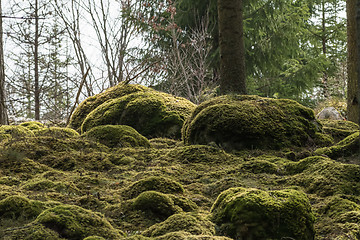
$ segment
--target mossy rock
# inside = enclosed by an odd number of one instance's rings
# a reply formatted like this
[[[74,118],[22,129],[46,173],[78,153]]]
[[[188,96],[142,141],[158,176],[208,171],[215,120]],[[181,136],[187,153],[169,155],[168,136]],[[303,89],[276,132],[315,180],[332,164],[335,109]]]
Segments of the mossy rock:
[[[344,139],[345,138],[359,130],[359,126],[355,123],[350,121],[338,120],[334,120],[322,119],[324,120],[319,120],[323,127],[323,131],[327,134],[331,135],[336,141],[337,142]]]
[[[87,237],[82,240],[107,240],[105,238],[97,236],[89,236],[91,237]]]
[[[126,189],[124,193],[127,198],[134,198],[136,197],[143,192],[150,191],[155,191],[160,192],[166,194],[183,194],[184,190],[183,186],[179,183],[169,178],[161,177],[150,177],[138,181],[136,182]]]
[[[177,232],[173,232],[154,238],[157,240],[234,240],[232,239],[227,237],[221,236],[201,235],[194,235],[190,233],[183,231],[179,231]]]
[[[12,139],[16,139],[28,137],[34,137],[34,133],[32,131],[25,127],[17,125],[3,125],[1,126],[0,127],[0,141],[7,139],[11,140]]]
[[[36,218],[43,210],[44,206],[41,202],[30,200],[26,198],[20,196],[14,195],[15,196],[10,196],[0,201],[0,217],[1,219],[8,218],[14,220],[21,218],[24,219],[29,219]]]
[[[41,213],[36,219],[36,222],[41,224],[48,228],[53,230],[59,233],[59,235],[67,239],[77,239],[81,240],[87,237],[92,236],[97,236],[102,237],[106,239],[119,239],[123,234],[117,230],[102,216],[94,212],[82,208],[74,205],[67,205],[63,204],[46,210]]]
[[[183,98],[175,97],[171,95],[153,90],[147,90],[134,93],[109,100],[100,105],[88,114],[81,126],[81,132],[83,133],[90,130],[92,128],[101,125],[128,125],[136,129],[141,134],[148,138],[161,137],[177,138],[178,140],[181,136],[181,128],[185,120],[191,113],[195,106],[193,103]]]
[[[150,147],[150,144],[147,138],[138,133],[135,129],[129,126],[123,125],[103,125],[92,128],[84,134],[85,137],[95,141],[98,141],[103,144],[111,148],[118,147]]]
[[[6,229],[6,238],[3,239],[12,240],[20,240],[18,239],[25,240],[67,240],[67,239],[60,236],[59,233],[40,224],[37,224],[33,222],[19,228],[10,229]]]
[[[186,146],[174,148],[169,151],[168,156],[175,159],[183,163],[207,163],[211,164],[218,163],[222,163],[226,161],[227,160],[231,159],[231,156],[221,149],[216,147],[204,145],[193,145],[189,146]]]
[[[194,235],[210,235],[210,236],[215,234],[215,225],[205,216],[200,214],[186,213],[182,213],[178,214],[175,214],[166,219],[164,222],[159,223],[152,226],[141,234],[148,237],[155,237],[163,235],[167,233],[173,232],[184,231],[190,233]]]
[[[183,143],[182,142],[173,139],[165,138],[154,138],[149,140],[152,147],[159,149],[171,149]]]
[[[79,137],[79,133],[75,131],[76,130],[69,128],[53,127],[49,127],[47,128],[41,128],[33,131],[36,137],[45,136],[51,137],[64,139],[67,138]]]
[[[325,155],[331,158],[336,159],[340,157],[347,156],[349,156],[358,152],[359,150],[359,132],[355,132],[347,137],[341,141],[330,147],[321,148],[316,150],[315,153],[317,155]]]
[[[228,95],[215,98],[199,105],[194,111],[189,119],[185,123],[182,131],[185,144],[214,144],[228,150],[237,150],[258,148],[275,149],[297,146],[305,146],[309,144],[314,144],[315,135],[322,126],[316,121],[313,110],[303,106],[292,100],[263,98],[255,96]]]
[[[43,123],[35,121],[31,121],[27,122],[24,122],[18,125],[21,126],[28,128],[30,130],[38,130],[43,128],[46,126]]]
[[[133,205],[134,209],[139,210],[146,212],[149,212],[155,216],[156,216],[161,219],[165,219],[173,214],[181,212],[182,210],[179,206],[175,205],[174,201],[173,200],[169,195],[154,191],[147,191],[142,193],[134,200]]]
[[[320,196],[330,196],[336,194],[360,195],[360,166],[355,164],[344,164],[328,158],[320,156],[314,156],[306,158],[295,163],[290,163],[285,167],[288,174],[293,175],[287,181],[296,185],[304,187],[307,193],[315,193]]]
[[[219,195],[212,208],[213,220],[219,227],[219,231],[225,235],[235,239],[281,239],[285,238],[302,239],[314,239],[314,225],[315,218],[312,212],[309,201],[304,193],[292,189],[277,191],[264,191],[256,189],[234,188],[230,188]]]
[[[121,83],[117,85],[108,89],[104,92],[93,96],[86,99],[81,103],[79,105],[75,110],[70,119],[69,127],[78,131],[79,133],[82,124],[87,115],[96,108],[108,100],[118,98],[132,93],[139,92],[151,91],[152,89],[146,87],[141,85],[125,84]]]

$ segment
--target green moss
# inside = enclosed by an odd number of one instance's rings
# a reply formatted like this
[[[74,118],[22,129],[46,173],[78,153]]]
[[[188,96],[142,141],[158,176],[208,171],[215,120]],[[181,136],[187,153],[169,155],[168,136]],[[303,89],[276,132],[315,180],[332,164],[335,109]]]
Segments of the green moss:
[[[185,231],[192,234],[197,235],[215,235],[215,225],[209,220],[204,216],[200,214],[184,213],[176,214],[171,216],[163,222],[154,225],[142,233],[144,236],[153,237],[160,236],[170,232]]]
[[[79,194],[80,190],[75,187],[74,184],[67,182],[56,182],[46,179],[33,179],[29,181],[28,181],[20,187],[24,190],[35,192],[58,192],[66,194]]]
[[[171,179],[163,177],[150,177],[138,181],[133,184],[128,188],[125,190],[124,195],[128,198],[133,198],[137,197],[140,193],[147,191],[155,191],[167,194],[180,194],[184,193],[184,189],[182,185],[175,181]]]
[[[11,139],[15,140],[21,138],[30,137],[34,136],[33,132],[27,128],[22,126],[8,125],[4,125],[0,126],[0,141],[7,139],[11,140]]]
[[[174,159],[176,159],[184,163],[207,163],[211,164],[216,163],[222,163],[226,161],[227,160],[231,159],[231,156],[222,150],[218,148],[210,146],[204,145],[194,145],[190,146],[187,146],[174,148],[169,151],[168,156]]]
[[[337,120],[333,120],[323,119],[324,120],[319,120],[320,122],[323,126],[323,131],[326,133],[331,135],[336,141],[337,142],[354,133],[359,130],[359,126],[356,124],[350,121]]]
[[[279,172],[279,167],[274,163],[264,160],[260,160],[254,159],[256,160],[251,160],[241,164],[240,170],[244,171],[248,171],[256,174],[263,173],[265,173],[274,174]]]
[[[295,174],[288,181],[288,183],[292,183],[301,186],[303,186],[308,193],[315,193],[321,196],[329,196],[335,194],[360,194],[360,185],[359,181],[360,171],[360,166],[352,164],[346,164],[340,163],[325,157],[317,156],[309,157],[296,163],[289,163],[286,167],[288,174]]]
[[[303,146],[307,144],[313,144],[313,140],[320,126],[315,119],[314,112],[310,109],[303,106],[292,100],[262,98],[254,96],[244,96],[236,95],[234,96],[222,96],[203,103],[199,105],[184,125],[183,130],[183,137],[185,144],[205,144],[214,143],[223,148],[229,150],[241,150],[245,148],[265,148],[276,149],[286,147],[299,146]]]
[[[181,144],[181,142],[173,139],[165,138],[154,138],[149,140],[152,147],[159,149],[170,149],[176,147],[176,146]]]
[[[52,127],[48,127],[50,128],[43,128],[35,130],[33,130],[34,134],[38,137],[41,136],[45,136],[57,138],[62,138],[62,139],[75,137],[79,136],[79,133],[74,130],[70,128]]]
[[[28,128],[30,130],[38,130],[45,127],[45,125],[39,122],[35,121],[30,121],[28,122],[24,122],[18,125],[21,126]]]
[[[359,146],[358,147],[359,137],[359,132],[357,132],[350,135],[341,141],[330,147],[321,148],[316,150],[314,154],[321,155],[325,155],[331,158],[335,159],[344,156],[349,156],[353,154],[357,153]]]
[[[105,238],[97,236],[89,236],[91,237],[87,237],[82,240],[107,240]]]
[[[96,235],[102,237],[106,239],[119,239],[122,234],[117,231],[104,217],[96,213],[89,210],[84,209],[80,207],[72,205],[60,205],[53,208],[48,209],[43,212],[37,217],[36,222],[41,224],[48,228],[53,230],[59,233],[63,237],[69,239],[82,239],[87,237]]]
[[[111,148],[118,147],[150,147],[150,143],[145,137],[140,134],[133,128],[129,126],[123,125],[101,125],[103,126],[98,126],[91,129],[84,134],[85,137],[95,141],[98,141],[103,144]]]
[[[42,203],[37,201],[33,201],[23,197],[14,195],[15,196],[10,196],[0,201],[0,217],[1,219],[8,218],[15,220],[19,218],[25,219],[29,219],[36,218],[42,211],[44,207]]]
[[[163,93],[155,91],[147,91],[145,92],[138,92],[121,97],[109,100],[100,105],[89,114],[83,122],[81,129],[83,133],[96,126],[103,125],[128,125],[134,128],[140,133],[146,137],[150,138],[157,137],[161,137],[180,138],[180,131],[185,118],[189,116],[195,105],[185,99],[176,97]]]
[[[233,238],[260,239],[280,239],[285,237],[297,239],[314,239],[314,229],[313,224],[315,219],[311,209],[310,203],[305,194],[295,190],[269,191],[263,191],[255,189],[236,188],[232,188],[220,194],[214,204],[211,210],[213,214],[213,221],[220,227],[220,231],[226,235]]]
[[[190,233],[183,231],[179,231],[177,232],[173,232],[154,238],[157,240],[231,240],[233,239],[222,236],[218,236],[202,235],[194,235]]]
[[[152,91],[151,89],[140,85],[127,84],[125,85],[121,83],[108,89],[104,92],[88,98],[86,99],[77,107],[72,115],[69,123],[69,127],[74,129],[80,132],[80,128],[84,120],[90,112],[108,100],[121,97],[132,93],[139,92],[148,91]]]
[[[65,240],[67,239],[61,237],[57,232],[46,227],[40,224],[31,223],[21,228],[10,229],[6,229],[5,234],[6,234],[6,238],[4,239],[19,240],[17,239],[26,240]]]
[[[146,212],[150,212],[156,216],[160,218],[166,218],[176,213],[181,212],[181,208],[175,205],[173,200],[166,194],[154,191],[147,191],[142,193],[135,199],[133,203],[133,207],[137,210],[141,210]]]

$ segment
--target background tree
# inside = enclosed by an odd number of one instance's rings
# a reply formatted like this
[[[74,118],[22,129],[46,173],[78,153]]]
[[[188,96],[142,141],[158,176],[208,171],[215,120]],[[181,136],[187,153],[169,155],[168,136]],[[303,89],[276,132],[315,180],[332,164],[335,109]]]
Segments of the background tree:
[[[358,68],[357,45],[356,36],[357,38],[356,31],[356,14],[357,0],[348,0],[346,3],[347,20],[348,52],[348,77],[347,100],[347,114],[348,120],[358,123],[360,118],[359,117],[359,100],[357,96],[357,92],[358,86],[357,82],[358,74],[357,70]]]
[[[220,57],[220,90],[221,94],[235,93],[246,94],[245,56],[243,22],[243,0],[218,0],[218,13]]]
[[[3,32],[2,13],[2,1],[0,0],[0,125],[4,125],[8,124],[8,121],[5,97],[5,69],[4,71],[5,66],[4,57],[3,38]]]

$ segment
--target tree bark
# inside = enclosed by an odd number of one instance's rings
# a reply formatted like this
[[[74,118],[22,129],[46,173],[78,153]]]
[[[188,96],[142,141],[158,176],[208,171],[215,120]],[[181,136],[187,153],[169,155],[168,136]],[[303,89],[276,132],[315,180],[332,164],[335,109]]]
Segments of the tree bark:
[[[357,91],[358,87],[357,80],[358,73],[357,72],[358,65],[357,54],[356,27],[356,6],[357,0],[349,0],[346,2],[347,14],[347,20],[348,54],[348,69],[347,104],[347,114],[348,120],[352,121],[358,124],[360,119],[359,116],[359,100],[357,96]]]
[[[39,60],[38,56],[39,38],[39,26],[38,7],[38,0],[35,0],[35,30],[34,49],[34,69],[35,73],[34,80],[34,88],[35,108],[35,120],[40,120],[40,98],[39,79]]]
[[[5,99],[6,99],[5,94],[5,79],[4,60],[3,40],[3,39],[2,16],[2,9],[1,0],[0,1],[0,125],[7,125],[8,123],[8,119],[6,106]]]
[[[220,90],[221,94],[237,93],[238,94],[246,94],[245,64],[245,50],[244,43],[243,20],[243,0],[218,0],[218,16],[219,30],[220,52]]]

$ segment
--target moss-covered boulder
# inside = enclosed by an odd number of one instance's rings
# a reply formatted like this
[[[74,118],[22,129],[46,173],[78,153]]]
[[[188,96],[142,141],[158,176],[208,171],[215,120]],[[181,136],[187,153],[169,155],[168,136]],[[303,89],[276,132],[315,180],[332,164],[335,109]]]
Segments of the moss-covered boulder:
[[[102,125],[93,128],[88,131],[84,134],[85,137],[95,141],[97,141],[111,148],[118,147],[150,147],[150,144],[147,138],[138,133],[135,129],[129,126],[125,125]]]
[[[306,192],[316,194],[323,197],[338,194],[360,195],[360,166],[356,164],[344,164],[323,156],[312,156],[296,162],[287,164],[285,168],[286,168],[287,173],[293,175],[286,181],[289,183],[304,187]]]
[[[150,91],[151,89],[144,86],[139,85],[127,84],[119,84],[115,86],[108,89],[104,92],[93,96],[88,98],[81,102],[72,115],[69,123],[69,127],[74,129],[80,132],[81,125],[88,114],[100,105],[109,100],[121,97],[132,93]]]
[[[124,195],[128,198],[133,198],[137,197],[140,193],[148,191],[155,191],[167,194],[180,194],[184,193],[184,189],[182,185],[179,183],[169,178],[161,177],[150,177],[138,181],[133,184],[128,188],[125,190]]]
[[[323,127],[323,131],[328,134],[332,136],[335,140],[337,142],[343,139],[359,130],[359,126],[355,123],[350,121],[338,120],[334,120],[322,119],[324,120],[319,120]]]
[[[325,155],[331,158],[336,159],[343,156],[349,156],[358,152],[359,146],[359,134],[360,132],[355,132],[347,137],[341,141],[332,146],[318,149],[315,152],[315,154],[320,155]]]
[[[7,218],[10,219],[15,220],[19,218],[26,219],[36,218],[42,211],[44,207],[42,203],[37,201],[33,201],[23,197],[15,195],[16,196],[10,196],[0,201],[0,218],[3,219]]]
[[[185,231],[194,235],[210,235],[210,236],[215,234],[215,225],[205,216],[200,214],[186,213],[182,213],[178,214],[175,214],[171,216],[163,222],[154,225],[149,228],[142,233],[144,236],[153,237],[164,235],[171,232]]]
[[[74,205],[67,205],[63,204],[46,210],[39,215],[36,219],[36,222],[42,224],[42,225],[59,233],[60,236],[67,239],[81,240],[87,237],[92,236],[98,236],[102,237],[106,239],[119,239],[123,234],[117,230],[102,216],[94,212],[90,211]]]
[[[235,239],[283,239],[287,238],[292,239],[314,239],[314,225],[315,218],[312,212],[310,204],[305,194],[295,190],[269,191],[264,191],[256,189],[234,188],[230,188],[219,195],[212,208],[213,220],[219,227],[219,231],[225,235]]]
[[[314,140],[317,132],[321,126],[316,121],[313,110],[303,106],[292,100],[263,98],[255,96],[230,95],[215,98],[203,103],[198,106],[184,125],[183,130],[183,137],[185,144],[214,144],[229,150],[240,150],[246,148],[259,148],[276,149],[284,147],[299,146],[304,146],[308,144],[314,144]]]
[[[4,125],[0,126],[0,141],[7,139],[15,139],[27,137],[32,137],[34,136],[33,132],[29,129],[25,127],[17,125]]]
[[[98,106],[90,112],[87,115],[81,124],[81,132],[83,133],[94,127],[101,125],[128,125],[134,128],[140,133],[148,138],[161,137],[180,138],[181,134],[181,128],[185,120],[191,113],[195,106],[193,103],[183,98],[176,97],[150,89],[146,89],[146,91],[140,91],[133,93],[112,98]],[[70,124],[73,128],[74,126]]]
[[[233,240],[233,239],[222,236],[201,235],[194,235],[190,233],[183,231],[177,231],[179,232],[174,232],[168,233],[164,235],[156,237],[155,239],[158,240]]]
[[[134,200],[133,205],[134,209],[139,210],[150,213],[154,216],[156,216],[161,219],[165,219],[173,214],[181,212],[182,210],[179,206],[175,205],[174,201],[173,200],[169,195],[154,191],[147,191],[142,193]]]
[[[24,122],[18,125],[21,126],[28,128],[30,130],[38,130],[45,127],[45,125],[43,123],[35,121],[30,121],[28,122]]]
[[[75,131],[76,130],[70,128],[54,127],[49,127],[47,128],[41,128],[33,131],[35,135],[35,136],[39,137],[41,136],[45,136],[57,138],[61,138],[63,139],[68,138],[75,137],[79,136],[79,133]]]

